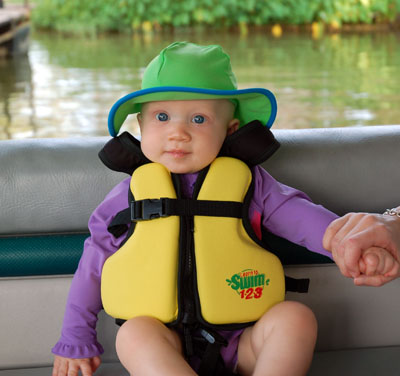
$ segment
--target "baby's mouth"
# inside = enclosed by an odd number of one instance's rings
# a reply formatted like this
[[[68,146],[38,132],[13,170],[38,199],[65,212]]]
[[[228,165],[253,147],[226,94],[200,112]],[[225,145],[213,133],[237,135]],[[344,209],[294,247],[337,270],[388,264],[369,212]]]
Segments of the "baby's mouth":
[[[189,152],[179,149],[174,149],[172,150],[168,150],[166,153],[174,157],[175,158],[181,158],[186,156],[190,153]]]

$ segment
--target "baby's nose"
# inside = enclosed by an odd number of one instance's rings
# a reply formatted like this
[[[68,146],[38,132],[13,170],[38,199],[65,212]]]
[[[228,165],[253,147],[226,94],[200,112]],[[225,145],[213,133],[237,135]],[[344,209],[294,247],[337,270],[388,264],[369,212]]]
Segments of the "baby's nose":
[[[184,122],[181,121],[174,123],[171,128],[171,131],[169,135],[169,138],[173,140],[186,140],[190,139],[190,134],[188,128],[188,127]]]

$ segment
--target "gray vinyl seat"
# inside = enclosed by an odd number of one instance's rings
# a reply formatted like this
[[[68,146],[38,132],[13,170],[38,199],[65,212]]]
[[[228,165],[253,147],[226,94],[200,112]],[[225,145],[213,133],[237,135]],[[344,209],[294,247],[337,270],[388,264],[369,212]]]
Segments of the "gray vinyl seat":
[[[0,185],[2,189],[0,219],[0,355],[0,376],[51,376],[52,356],[50,352],[60,333],[64,309],[72,274],[76,267],[87,232],[87,222],[90,214],[111,188],[127,176],[107,170],[96,157],[104,142],[105,138],[41,139],[0,141]],[[283,146],[264,166],[279,181],[305,191],[312,199],[341,215],[351,211],[381,212],[385,209],[399,204],[400,170],[400,126],[383,126],[379,127],[291,130],[273,131]],[[400,375],[400,298],[400,279],[380,288],[356,287],[339,273],[335,265],[320,259],[285,263],[285,272],[292,277],[311,278],[309,294],[289,293],[287,298],[302,301],[314,309],[319,325],[319,332],[315,356],[309,375]],[[105,349],[102,366],[95,375],[102,376],[123,376],[128,375],[119,363],[114,350],[114,341],[117,328],[113,320],[101,312],[98,326],[99,338]]]

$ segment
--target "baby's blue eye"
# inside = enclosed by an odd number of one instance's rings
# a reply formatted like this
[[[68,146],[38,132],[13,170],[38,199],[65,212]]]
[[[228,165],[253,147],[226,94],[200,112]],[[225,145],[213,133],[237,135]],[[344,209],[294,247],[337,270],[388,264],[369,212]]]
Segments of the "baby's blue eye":
[[[156,116],[157,120],[162,121],[160,122],[164,122],[168,120],[169,119],[167,114],[165,113],[158,113]]]
[[[204,123],[205,119],[204,116],[200,115],[195,115],[197,116],[194,116],[192,121],[197,124],[200,124]]]

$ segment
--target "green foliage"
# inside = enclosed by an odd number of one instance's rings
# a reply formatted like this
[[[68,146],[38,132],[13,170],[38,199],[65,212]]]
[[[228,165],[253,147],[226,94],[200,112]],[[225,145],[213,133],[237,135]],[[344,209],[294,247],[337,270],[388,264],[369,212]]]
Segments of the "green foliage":
[[[33,13],[33,21],[37,26],[68,31],[117,31],[135,29],[146,29],[172,27],[183,27],[200,25],[216,27],[228,27],[241,24],[254,25],[264,25],[276,23],[298,25],[311,23],[315,21],[327,23],[368,23],[393,21],[400,12],[400,0],[245,0],[96,0],[85,1],[77,0],[36,0],[36,6]]]

